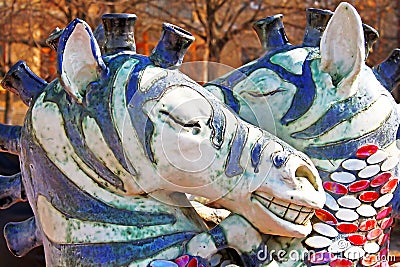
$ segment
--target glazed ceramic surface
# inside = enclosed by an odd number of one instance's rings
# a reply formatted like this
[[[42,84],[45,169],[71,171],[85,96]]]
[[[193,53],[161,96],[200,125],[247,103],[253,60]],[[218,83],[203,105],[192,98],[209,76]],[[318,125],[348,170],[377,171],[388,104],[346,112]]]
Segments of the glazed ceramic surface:
[[[316,211],[313,233],[303,241],[283,239],[276,241],[275,248],[282,248],[289,252],[279,263],[283,266],[308,264],[312,265],[349,266],[387,264],[390,228],[393,222],[391,201],[398,182],[397,169],[399,154],[395,141],[399,123],[398,107],[390,92],[397,86],[387,86],[398,80],[395,63],[385,70],[384,63],[373,69],[365,65],[366,53],[370,40],[364,38],[363,26],[356,10],[349,4],[341,3],[333,14],[327,11],[313,10],[302,46],[294,46],[289,44],[283,31],[281,17],[276,16],[257,22],[256,27],[266,52],[262,57],[204,86],[217,96],[247,121],[273,133],[309,156],[320,172],[327,199],[324,209]],[[298,256],[305,250],[313,257]],[[318,33],[317,29],[326,29]],[[295,252],[296,257],[289,253]]]
[[[241,257],[240,265],[257,266],[265,261],[256,257],[265,244],[260,233],[302,238],[312,231],[310,220],[316,210],[324,205],[325,195],[319,174],[308,157],[267,132],[242,120],[214,96],[176,69],[193,39],[191,34],[173,25],[165,24],[162,38],[150,57],[136,54],[129,39],[114,43],[107,41],[103,56],[88,24],[76,18],[63,30],[57,47],[59,78],[48,84],[31,72],[21,61],[6,75],[3,86],[18,93],[29,107],[23,127],[2,125],[2,149],[20,155],[22,175],[9,178],[16,184],[3,183],[1,187],[14,189],[13,193],[5,194],[11,204],[24,198],[24,191],[36,215],[28,221],[8,224],[5,233],[10,249],[16,254],[22,256],[34,247],[43,243],[48,266],[143,266],[206,265],[215,260],[218,251],[227,247],[234,248]],[[202,196],[231,211],[232,215],[209,231],[190,204],[185,193]],[[136,17],[121,14],[116,16],[127,23]],[[113,25],[104,24],[107,38],[107,28]]]

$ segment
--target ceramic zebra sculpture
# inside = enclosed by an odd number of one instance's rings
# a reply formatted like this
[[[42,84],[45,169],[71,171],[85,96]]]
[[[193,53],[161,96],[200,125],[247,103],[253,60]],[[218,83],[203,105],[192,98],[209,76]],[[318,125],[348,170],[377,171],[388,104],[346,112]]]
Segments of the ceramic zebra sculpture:
[[[398,86],[399,72],[398,49],[389,61],[373,69],[365,66],[366,50],[374,40],[364,39],[362,22],[354,7],[347,3],[341,3],[335,12],[309,9],[306,33],[303,44],[295,47],[289,43],[284,33],[281,15],[269,17],[254,24],[266,53],[260,58],[205,85],[208,90],[217,96],[247,121],[273,133],[309,156],[320,172],[327,199],[324,209],[317,211],[312,233],[307,239],[297,240],[279,238],[270,248],[299,252],[294,256],[288,253],[279,264],[283,266],[297,266],[305,264],[302,260],[306,260],[307,265],[354,266],[387,266],[390,228],[393,223],[391,201],[397,183],[399,152],[396,146],[396,133],[399,126],[398,108],[390,92]],[[310,252],[309,257],[298,257],[307,248]],[[368,36],[377,36],[369,29]]]
[[[1,150],[20,155],[22,173],[13,177],[1,177],[0,196],[9,205],[22,200],[25,194],[36,216],[24,222],[8,224],[4,230],[10,250],[21,256],[35,246],[44,245],[47,266],[161,266],[207,266],[207,260],[220,249],[231,247],[241,255],[243,266],[259,266],[262,262],[255,256],[264,243],[260,233],[302,237],[311,232],[310,220],[315,210],[323,207],[325,197],[319,175],[309,158],[268,133],[241,120],[222,103],[202,87],[176,69],[193,39],[191,34],[173,25],[164,24],[162,38],[150,57],[135,54],[132,35],[115,35],[117,29],[106,29],[106,44],[103,56],[89,26],[77,18],[64,29],[57,47],[59,78],[48,84],[31,72],[23,62],[17,63],[8,73],[2,83],[4,87],[18,94],[29,107],[23,127],[0,125]],[[209,231],[191,206],[184,193],[204,196],[234,213],[216,227]],[[132,24],[136,15],[104,15],[104,28]],[[179,258],[176,263],[163,261]]]

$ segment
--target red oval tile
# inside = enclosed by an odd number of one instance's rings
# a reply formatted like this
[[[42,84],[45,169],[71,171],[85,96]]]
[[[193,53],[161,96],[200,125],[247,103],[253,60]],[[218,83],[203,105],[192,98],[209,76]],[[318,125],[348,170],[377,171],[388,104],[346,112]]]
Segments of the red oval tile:
[[[189,262],[187,266],[188,267],[198,267],[198,263],[197,258],[192,258]]]
[[[392,174],[389,172],[385,172],[380,174],[373,179],[372,178],[371,184],[370,182],[371,187],[377,187],[382,185],[387,182],[391,177],[392,179]]]
[[[357,246],[361,246],[365,244],[367,240],[367,238],[363,235],[358,234],[354,234],[352,235],[351,235],[347,237],[348,241],[350,241],[350,243]]]
[[[393,223],[393,219],[394,218],[391,217],[383,219],[381,223],[380,224],[380,225],[383,230],[389,228]]]
[[[378,220],[382,219],[390,215],[392,210],[392,207],[390,206],[388,207],[386,207],[382,209],[382,210],[377,213],[376,218]]]
[[[378,228],[376,228],[368,232],[367,237],[368,240],[372,240],[377,238],[383,233],[382,229]]]
[[[367,180],[359,180],[361,181],[357,181],[349,185],[348,188],[349,191],[354,193],[357,192],[364,190],[369,187],[369,181]]]
[[[327,181],[323,183],[323,185],[324,189],[332,193],[336,194],[343,195],[348,193],[348,189],[343,185],[339,183],[330,181]]]
[[[336,259],[330,262],[330,266],[333,267],[351,267],[353,264],[354,263],[350,260],[342,258],[337,258],[339,259]]]
[[[176,263],[180,266],[186,266],[190,259],[189,255],[184,255],[180,257],[176,259],[175,258],[175,263]]]
[[[369,145],[365,145],[359,148],[356,153],[356,157],[359,158],[364,159],[368,157],[377,152],[378,148],[376,145],[371,144]]]
[[[336,225],[338,221],[337,220],[330,212],[323,210],[317,210],[316,209],[315,214],[320,220],[324,222],[332,225]]]
[[[310,254],[309,261],[310,263],[319,265],[320,264],[325,264],[330,262],[335,259],[335,255],[329,252],[323,251],[321,252],[319,252]]]
[[[389,192],[390,192],[396,188],[398,182],[398,178],[394,178],[392,179],[391,179],[381,187],[380,192],[381,194],[385,194]]]
[[[337,230],[338,230],[343,233],[353,233],[357,231],[358,230],[358,226],[356,224],[352,223],[340,223],[336,225]]]
[[[374,219],[368,219],[370,220],[366,220],[360,223],[359,228],[362,231],[368,231],[375,228],[377,224],[377,221]]]
[[[364,202],[372,202],[378,199],[380,195],[378,195],[380,194],[374,191],[366,191],[364,192],[359,195],[359,199]]]
[[[376,264],[378,261],[378,256],[373,254],[372,255],[364,256],[362,260],[361,259],[361,264],[364,266],[370,266]]]
[[[383,234],[379,237],[378,242],[378,243],[380,246],[384,245],[389,238],[389,233],[385,233],[387,234]]]

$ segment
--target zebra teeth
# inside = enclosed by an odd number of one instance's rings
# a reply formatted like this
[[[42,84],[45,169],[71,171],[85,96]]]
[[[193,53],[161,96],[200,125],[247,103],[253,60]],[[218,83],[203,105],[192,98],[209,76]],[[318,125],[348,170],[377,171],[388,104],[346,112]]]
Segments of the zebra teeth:
[[[308,207],[302,206],[297,205],[281,199],[278,199],[268,194],[264,193],[256,192],[258,193],[253,193],[253,198],[267,209],[278,217],[287,221],[291,222],[295,224],[304,225],[308,223],[314,214],[314,209]]]

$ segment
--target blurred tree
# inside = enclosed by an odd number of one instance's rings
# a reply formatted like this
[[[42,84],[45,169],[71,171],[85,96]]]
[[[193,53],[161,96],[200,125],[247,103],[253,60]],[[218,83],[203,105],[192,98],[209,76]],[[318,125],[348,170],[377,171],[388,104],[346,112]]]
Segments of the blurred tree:
[[[296,44],[301,43],[305,24],[305,10],[308,6],[334,10],[340,0],[238,0],[136,0],[131,1],[125,0],[93,1],[77,0],[45,1],[31,0],[3,0],[0,6],[0,26],[2,30],[0,37],[0,42],[10,42],[14,44],[25,44],[27,48],[18,50],[18,58],[26,59],[30,65],[40,64],[40,59],[33,59],[30,47],[41,48],[45,45],[44,41],[50,32],[56,27],[64,27],[68,22],[77,17],[85,20],[94,28],[101,22],[101,14],[108,12],[125,12],[136,13],[139,17],[137,30],[139,38],[144,31],[152,30],[152,25],[166,21],[176,24],[195,34],[200,44],[205,46],[202,60],[219,61],[224,60],[223,56],[241,56],[234,54],[229,55],[221,53],[231,41],[238,47],[245,47],[257,41],[255,34],[251,31],[251,25],[255,20],[282,12],[287,33],[292,43]],[[365,22],[379,30],[381,37],[375,46],[375,51],[371,56],[371,63],[375,64],[388,54],[388,50],[398,46],[400,30],[398,13],[400,12],[398,1],[386,0],[350,0],[360,13]],[[27,50],[27,56],[20,51]]]
[[[207,48],[207,53],[204,57],[204,60],[221,62],[221,53],[225,46],[231,41],[235,41],[240,46],[246,46],[246,40],[241,39],[240,35],[247,31],[251,31],[253,22],[265,16],[283,12],[283,11],[294,14],[298,14],[299,10],[304,11],[304,1],[294,0],[290,1],[236,0],[192,0],[188,1],[172,0],[169,1],[165,0],[149,0],[143,5],[147,6],[143,9],[147,15],[160,21],[168,21],[178,25],[192,32],[204,42]],[[292,27],[298,27],[298,24],[292,23]],[[254,34],[251,38],[256,38]]]

